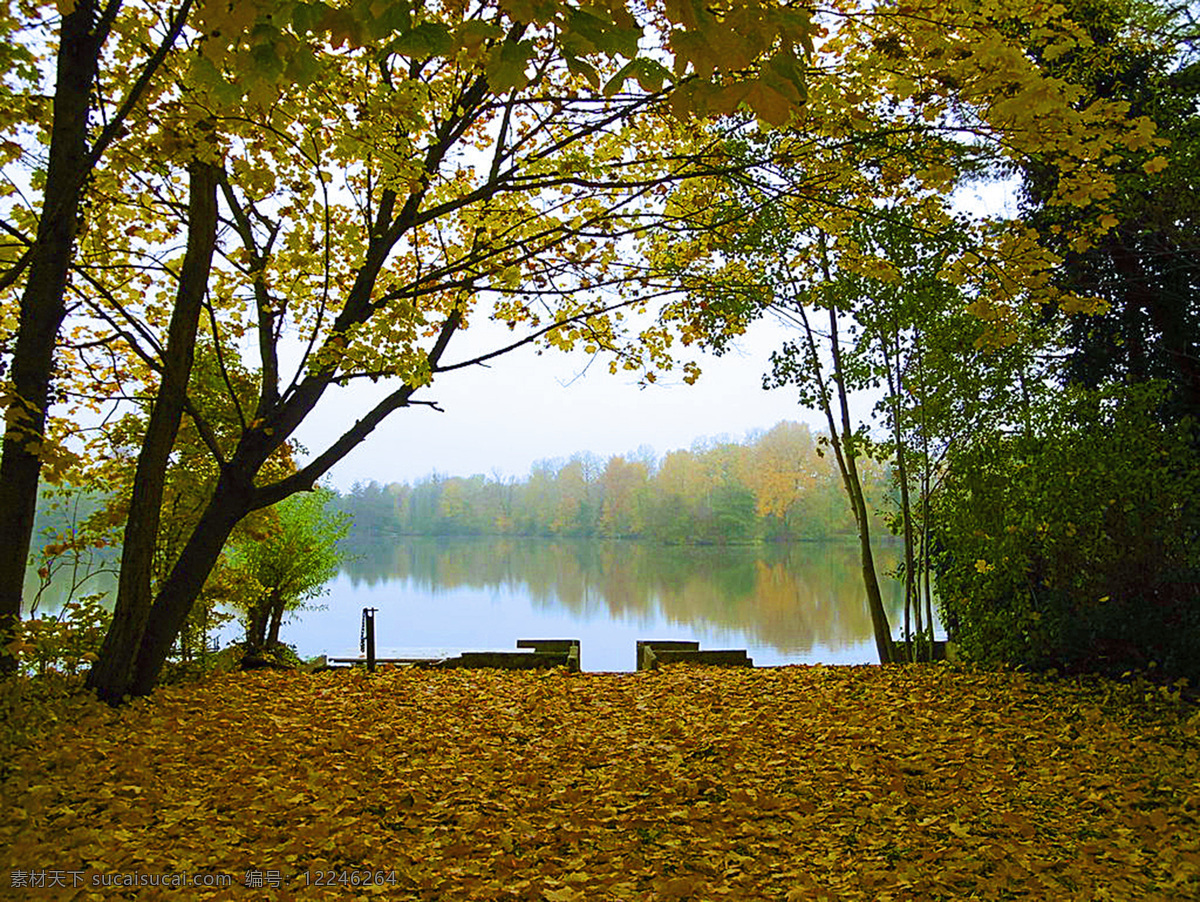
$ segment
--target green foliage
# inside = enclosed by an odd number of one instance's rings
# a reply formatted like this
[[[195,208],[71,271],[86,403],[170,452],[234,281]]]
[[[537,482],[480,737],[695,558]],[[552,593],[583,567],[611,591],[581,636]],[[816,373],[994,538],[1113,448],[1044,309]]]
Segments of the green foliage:
[[[594,454],[578,453],[568,461],[540,461],[525,480],[433,474],[413,484],[358,483],[333,503],[353,518],[353,535],[513,535],[569,537],[637,537],[669,544],[737,545],[761,541],[817,540],[853,534],[854,524],[831,456],[822,457],[806,425],[785,422],[738,443],[723,439],[667,453],[659,462],[649,449],[604,461]],[[864,459],[861,463],[871,498],[882,498],[887,473],[883,467]]]
[[[1200,232],[1194,178],[1200,156],[1200,66],[1195,53],[1196,30],[1181,8],[1122,0],[1071,0],[1066,5],[1088,31],[1090,42],[1049,62],[1051,71],[1079,81],[1086,101],[1116,99],[1129,104],[1131,114],[1151,118],[1164,142],[1163,155],[1144,162],[1135,156],[1124,156],[1114,174],[1117,190],[1108,229],[1093,241],[1081,242],[1070,237],[1071,228],[1088,214],[1046,204],[1046,185],[1056,172],[1045,160],[1024,167],[1025,218],[1051,238],[1064,261],[1056,276],[1067,289],[1102,297],[1108,306],[1099,316],[1065,318],[1068,352],[1062,360],[1063,378],[1091,388],[1114,382],[1160,380],[1170,385],[1162,411],[1167,417],[1200,416],[1200,318],[1196,302],[1200,278]],[[1104,58],[1104,66],[1088,70],[1088,55]]]
[[[996,428],[951,453],[943,491],[935,500],[938,536],[937,583],[945,622],[969,657],[982,661],[1117,672],[1158,664],[1174,674],[1200,677],[1200,463],[1192,423],[1170,428],[1153,419],[1160,394],[1137,387],[1096,393],[1072,391],[1035,415],[1036,429],[1015,435]]]
[[[337,574],[344,556],[337,543],[347,535],[349,519],[342,513],[326,508],[334,493],[322,488],[291,496],[273,507],[274,519],[265,536],[245,537],[237,543],[229,556],[229,566],[245,580],[247,593],[235,601],[242,607],[249,650],[256,651],[277,645],[279,627],[286,612],[300,608],[308,601],[324,593],[326,584]]]
[[[120,555],[119,534],[107,514],[109,498],[94,487],[65,485],[43,489],[38,501],[34,531],[34,553],[30,555],[25,584],[25,614],[32,616],[42,607],[60,608],[63,603],[85,594],[103,593],[114,581]]]
[[[18,624],[16,638],[7,646],[17,659],[19,671],[42,675],[52,672],[75,675],[87,664],[95,660],[112,615],[100,604],[103,595],[96,594],[70,600],[54,615],[49,614],[27,619]]]

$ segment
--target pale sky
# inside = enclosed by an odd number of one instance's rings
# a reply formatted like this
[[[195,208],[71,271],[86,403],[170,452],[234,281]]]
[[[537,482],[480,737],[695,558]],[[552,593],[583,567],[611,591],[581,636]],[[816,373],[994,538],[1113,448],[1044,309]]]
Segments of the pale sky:
[[[694,386],[684,384],[679,370],[663,376],[659,383],[640,390],[632,373],[610,375],[603,360],[590,365],[588,356],[547,350],[539,357],[528,347],[492,361],[491,366],[447,373],[415,399],[438,401],[444,414],[422,407],[398,410],[332,470],[326,480],[345,492],[357,481],[412,482],[435,472],[450,476],[493,475],[524,477],[534,462],[590,451],[605,459],[649,445],[659,459],[669,451],[689,447],[699,438],[723,436],[741,442],[750,430],[766,430],[783,420],[807,422],[814,431],[826,429],[822,413],[798,407],[794,388],[763,390],[760,384],[772,351],[797,334],[769,316],[758,322],[721,358],[707,357],[676,346],[679,359],[698,359],[704,373]],[[321,450],[385,393],[382,387],[355,385],[344,389],[332,388],[296,435],[313,452]],[[971,185],[958,195],[958,209],[977,215],[1012,215],[1013,181]],[[472,349],[489,348],[512,340],[514,335],[477,317],[469,331],[453,340],[444,359],[448,364],[469,357]],[[858,420],[868,419],[877,394],[852,398],[852,412]],[[488,334],[494,336],[494,343],[480,342]]]
[[[339,490],[348,490],[355,481],[412,482],[433,472],[466,477],[472,474],[526,476],[533,462],[589,450],[606,459],[649,444],[660,459],[667,451],[690,447],[697,438],[725,435],[740,442],[751,429],[768,429],[782,420],[804,421],[822,429],[822,416],[796,406],[794,389],[762,390],[761,376],[769,367],[769,355],[789,334],[773,319],[757,323],[723,358],[699,357],[703,375],[694,386],[685,385],[678,370],[664,376],[659,383],[640,390],[632,373],[610,374],[600,359],[582,376],[575,378],[589,363],[586,355],[524,349],[494,360],[489,369],[475,368],[446,374],[416,398],[438,401],[444,414],[422,407],[398,410],[331,472],[329,480]],[[300,441],[315,453],[365,410],[369,399],[384,394],[366,385],[332,390],[299,432]],[[454,362],[464,355],[451,344],[445,359]]]

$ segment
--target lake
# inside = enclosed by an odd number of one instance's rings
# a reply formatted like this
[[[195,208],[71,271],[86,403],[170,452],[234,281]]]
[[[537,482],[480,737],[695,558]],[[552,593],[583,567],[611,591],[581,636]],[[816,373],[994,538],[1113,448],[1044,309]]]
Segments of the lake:
[[[324,609],[297,612],[281,631],[281,640],[294,645],[302,657],[358,655],[362,608],[376,607],[377,654],[382,657],[493,649],[515,650],[518,638],[580,638],[582,669],[596,671],[635,670],[635,641],[641,639],[697,639],[702,649],[745,648],[758,666],[797,663],[873,663],[877,661],[855,542],[806,543],[783,546],[723,547],[667,547],[634,541],[401,537],[352,546],[356,559],[348,562],[319,602]],[[885,602],[895,634],[902,627],[903,587],[895,580],[881,576]],[[894,567],[902,553],[898,546],[877,547],[880,573]],[[221,638],[235,639],[239,630],[231,624]]]

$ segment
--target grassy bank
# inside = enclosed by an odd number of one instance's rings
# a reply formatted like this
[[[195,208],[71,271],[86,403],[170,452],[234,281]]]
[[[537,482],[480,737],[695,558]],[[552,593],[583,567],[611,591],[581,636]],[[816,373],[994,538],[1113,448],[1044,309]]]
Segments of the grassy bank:
[[[1158,693],[1099,680],[1051,681],[1015,674],[912,666],[759,670],[671,670],[650,674],[395,671],[382,674],[237,674],[163,691],[118,712],[79,699],[18,753],[2,791],[6,815],[0,828],[4,894],[24,898],[334,898],[594,900],[1019,899],[1200,899],[1200,716]],[[118,888],[104,883],[167,873],[230,875],[232,887]],[[9,889],[11,874],[65,873],[58,888]],[[377,887],[352,886],[369,872]]]

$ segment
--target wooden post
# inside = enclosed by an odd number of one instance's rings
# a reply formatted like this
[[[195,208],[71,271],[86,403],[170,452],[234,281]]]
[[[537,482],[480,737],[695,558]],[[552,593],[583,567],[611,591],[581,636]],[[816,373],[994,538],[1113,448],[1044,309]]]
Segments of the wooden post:
[[[375,615],[377,608],[363,608],[363,627],[361,641],[362,648],[359,650],[365,650],[368,672],[374,672],[376,661],[375,630]]]

